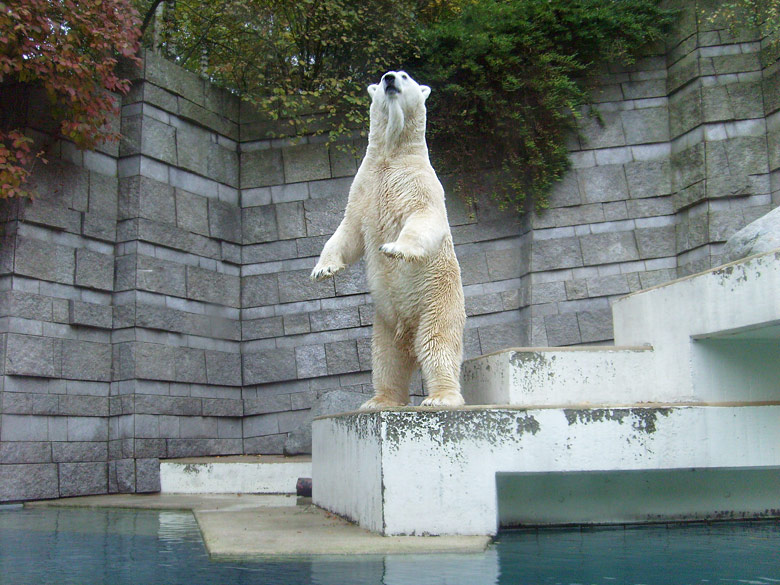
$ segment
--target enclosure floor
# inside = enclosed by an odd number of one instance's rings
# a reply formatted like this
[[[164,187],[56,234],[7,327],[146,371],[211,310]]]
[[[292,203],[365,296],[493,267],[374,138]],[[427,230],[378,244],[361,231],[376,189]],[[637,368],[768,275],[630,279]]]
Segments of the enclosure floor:
[[[26,503],[27,507],[48,506],[98,508],[108,507],[165,510],[191,510],[197,519],[207,550],[212,557],[229,558],[247,558],[269,556],[330,555],[456,553],[476,553],[484,551],[491,539],[486,536],[410,536],[386,537],[370,532],[313,505],[309,499],[282,495],[226,495],[123,494],[115,495],[78,497]]]

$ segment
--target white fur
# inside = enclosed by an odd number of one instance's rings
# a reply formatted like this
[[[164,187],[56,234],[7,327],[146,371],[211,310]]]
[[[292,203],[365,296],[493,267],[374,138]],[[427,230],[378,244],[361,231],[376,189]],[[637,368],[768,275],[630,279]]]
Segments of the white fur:
[[[386,73],[380,83],[368,87],[372,100],[369,142],[366,154],[353,182],[343,220],[326,244],[312,273],[313,280],[331,277],[364,256],[375,310],[372,344],[373,381],[375,396],[364,404],[362,408],[379,408],[409,404],[409,380],[414,370],[420,366],[429,392],[423,406],[458,406],[463,404],[459,383],[463,329],[465,322],[464,300],[459,269],[446,214],[443,189],[429,161],[425,135],[426,116],[425,101],[430,93],[430,87],[419,85],[403,71]],[[388,91],[387,75],[393,75],[398,92]]]

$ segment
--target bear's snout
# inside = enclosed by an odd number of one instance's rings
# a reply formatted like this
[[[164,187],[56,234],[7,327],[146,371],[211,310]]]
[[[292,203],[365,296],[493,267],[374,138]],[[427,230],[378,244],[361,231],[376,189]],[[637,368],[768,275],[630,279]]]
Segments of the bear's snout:
[[[395,79],[396,79],[395,75],[391,73],[386,73],[383,79],[385,86],[385,93],[397,93],[401,91],[395,84]]]

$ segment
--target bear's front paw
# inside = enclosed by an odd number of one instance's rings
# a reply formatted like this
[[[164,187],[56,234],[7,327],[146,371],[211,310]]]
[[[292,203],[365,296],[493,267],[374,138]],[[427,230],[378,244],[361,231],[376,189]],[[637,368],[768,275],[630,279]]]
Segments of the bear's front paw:
[[[331,264],[325,265],[318,263],[314,268],[310,276],[310,280],[320,281],[334,276],[345,268],[345,265],[339,265]]]
[[[380,245],[380,251],[387,256],[391,258],[404,260],[410,262],[423,260],[424,255],[423,248],[406,246],[399,244],[396,242],[391,242]]]

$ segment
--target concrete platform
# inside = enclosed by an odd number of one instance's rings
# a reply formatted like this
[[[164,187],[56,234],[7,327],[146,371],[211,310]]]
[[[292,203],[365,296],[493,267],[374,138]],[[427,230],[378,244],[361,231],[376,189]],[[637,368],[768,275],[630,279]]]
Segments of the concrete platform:
[[[79,497],[26,503],[27,507],[75,507],[98,508],[110,507],[161,510],[192,510],[199,524],[207,550],[212,557],[219,559],[312,555],[380,555],[442,553],[483,553],[490,541],[488,537],[386,537],[370,532],[312,505],[309,501],[283,495],[156,495],[120,495]]]
[[[745,259],[621,298],[613,304],[615,346],[559,348],[512,348],[466,361],[462,369],[463,394],[467,404],[500,404],[521,406],[622,405],[640,403],[686,404],[761,403],[780,401],[780,257],[780,250]]]
[[[313,426],[313,503],[384,535],[495,535],[500,525],[589,524],[716,518],[727,512],[734,517],[777,516],[780,508],[780,404],[766,406],[637,405],[619,408],[558,408],[468,407],[450,410],[409,408],[346,414],[315,419]],[[692,482],[685,500],[698,502],[691,510],[681,509],[675,494],[681,475],[697,469],[742,469],[745,480],[738,473],[714,483]],[[602,473],[602,484],[633,485],[634,493],[611,490],[582,478],[595,472]],[[646,477],[620,478],[616,472],[668,472],[653,483]],[[770,488],[756,488],[762,481],[746,479],[750,470],[766,470]]]
[[[311,478],[311,456],[284,457],[263,455],[264,456],[235,456],[192,458],[165,460],[160,461],[160,470],[161,492],[171,494],[206,494],[229,493],[256,494],[295,494],[297,480],[302,477]]]

